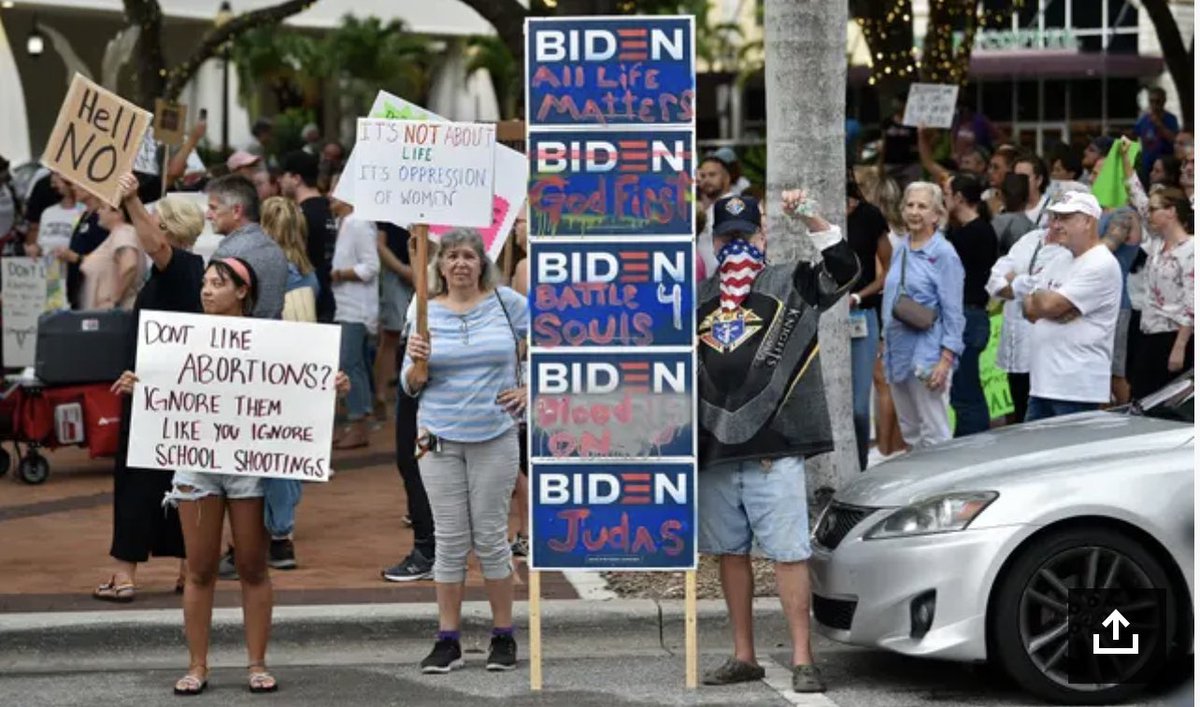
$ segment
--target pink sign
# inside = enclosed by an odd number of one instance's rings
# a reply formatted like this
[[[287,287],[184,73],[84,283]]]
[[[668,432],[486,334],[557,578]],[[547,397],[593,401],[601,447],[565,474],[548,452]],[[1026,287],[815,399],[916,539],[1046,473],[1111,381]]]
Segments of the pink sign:
[[[493,261],[497,261],[507,239],[507,234],[499,233],[511,208],[510,201],[495,193],[493,201],[493,218],[491,227],[477,229],[482,237],[487,254]],[[454,229],[454,226],[432,225],[429,228],[430,235],[438,239],[444,234]]]

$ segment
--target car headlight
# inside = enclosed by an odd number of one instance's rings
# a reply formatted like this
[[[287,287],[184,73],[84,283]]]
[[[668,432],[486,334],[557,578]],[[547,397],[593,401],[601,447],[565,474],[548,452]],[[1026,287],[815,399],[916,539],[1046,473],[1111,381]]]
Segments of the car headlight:
[[[914,536],[964,530],[999,494],[993,491],[945,494],[925,499],[895,511],[878,523],[863,536],[867,540]]]

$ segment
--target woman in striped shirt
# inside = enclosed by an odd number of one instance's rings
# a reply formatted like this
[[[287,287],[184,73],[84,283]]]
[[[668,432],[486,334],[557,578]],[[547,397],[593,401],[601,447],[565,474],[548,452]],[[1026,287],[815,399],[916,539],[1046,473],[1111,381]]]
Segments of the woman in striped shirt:
[[[518,420],[526,411],[527,391],[520,381],[519,343],[529,329],[526,299],[509,288],[496,286],[498,275],[477,232],[464,229],[447,232],[429,269],[428,340],[415,333],[415,302],[408,313],[408,344],[400,378],[406,394],[419,397],[418,427],[423,454],[419,467],[433,512],[437,550],[434,567],[440,617],[437,640],[431,653],[420,663],[423,673],[446,673],[463,665],[459,631],[468,552],[473,549],[481,565],[494,618],[487,670],[515,669],[517,651],[512,629],[513,582],[511,549],[507,540],[509,504],[518,472]]]

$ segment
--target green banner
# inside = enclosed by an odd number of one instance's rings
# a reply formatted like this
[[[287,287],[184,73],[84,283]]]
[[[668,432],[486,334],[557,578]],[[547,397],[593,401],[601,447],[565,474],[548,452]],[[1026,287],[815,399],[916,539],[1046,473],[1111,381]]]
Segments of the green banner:
[[[990,315],[990,336],[987,346],[981,354],[979,364],[981,384],[989,409],[989,417],[994,420],[1011,414],[1015,410],[1007,380],[1007,374],[996,366],[996,359],[998,351],[1003,321],[1003,313]],[[956,425],[955,411],[949,407],[949,419],[952,430]]]

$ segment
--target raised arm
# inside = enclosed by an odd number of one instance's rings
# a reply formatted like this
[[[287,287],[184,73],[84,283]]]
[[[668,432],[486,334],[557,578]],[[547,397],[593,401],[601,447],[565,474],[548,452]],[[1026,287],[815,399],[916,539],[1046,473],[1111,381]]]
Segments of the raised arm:
[[[119,178],[119,183],[124,205],[137,235],[139,244],[151,259],[157,269],[161,271],[166,269],[171,260],[173,252],[165,232],[160,226],[158,219],[148,212],[138,195],[138,183],[136,177],[130,172]]]
[[[194,126],[183,146],[171,159],[168,164],[167,173],[164,178],[165,184],[170,185],[186,174],[187,160],[206,133],[207,124],[205,120],[199,120]]]
[[[816,204],[801,190],[784,191],[782,196],[784,212],[803,221],[815,246],[820,250],[822,257],[818,263],[803,261],[798,262],[793,276],[794,285],[805,301],[823,311],[832,306],[847,292],[859,276],[861,269],[857,257],[847,241],[843,238],[841,230],[816,213]]]

